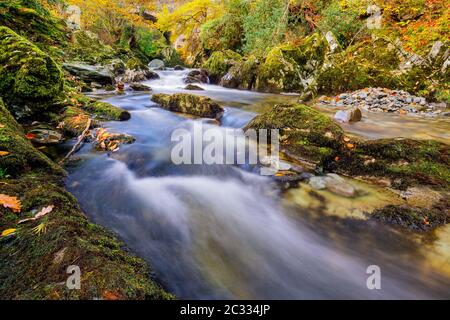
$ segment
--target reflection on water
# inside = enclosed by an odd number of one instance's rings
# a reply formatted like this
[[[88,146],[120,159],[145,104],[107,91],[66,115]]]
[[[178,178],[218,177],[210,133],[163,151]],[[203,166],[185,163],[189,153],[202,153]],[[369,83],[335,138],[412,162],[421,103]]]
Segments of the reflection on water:
[[[411,115],[402,115],[391,113],[382,113],[363,111],[363,121],[354,123],[341,124],[345,131],[368,139],[391,138],[400,137],[416,139],[432,139],[446,143],[450,143],[450,119],[442,117],[430,118]],[[319,110],[333,116],[338,109],[331,107],[319,107]]]
[[[157,108],[146,94],[129,94],[110,98],[108,101],[132,111],[131,121],[106,123],[107,128],[134,135],[137,140],[135,144],[122,146],[119,152],[109,156],[95,151],[87,144],[79,154],[84,160],[69,176],[67,184],[86,212],[93,220],[117,232],[136,253],[148,260],[165,286],[181,298],[266,298],[270,299],[327,298],[407,298],[448,298],[450,281],[448,274],[438,272],[436,268],[423,269],[431,258],[426,256],[414,238],[397,233],[377,223],[320,214],[320,207],[309,206],[299,207],[295,201],[284,201],[275,190],[270,179],[253,174],[250,167],[196,165],[192,166],[174,166],[170,160],[170,135],[174,129],[182,127],[190,130],[195,120]],[[255,114],[255,106],[264,106],[265,102],[274,100],[277,96],[221,88],[205,84],[205,93],[228,107],[221,127],[243,127]],[[159,80],[147,82],[155,92],[181,92],[183,85],[181,78],[185,72],[163,71]],[[366,286],[366,270],[369,265],[380,265],[382,272],[382,290],[368,290]],[[338,200],[331,197],[322,201],[336,202],[339,207]],[[278,101],[294,98],[282,96]]]

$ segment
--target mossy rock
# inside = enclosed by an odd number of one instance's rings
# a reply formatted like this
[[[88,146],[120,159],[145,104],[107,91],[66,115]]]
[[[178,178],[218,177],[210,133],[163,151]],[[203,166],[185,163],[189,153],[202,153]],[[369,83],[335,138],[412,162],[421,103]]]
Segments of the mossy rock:
[[[15,180],[1,180],[3,193],[20,198],[22,205],[21,213],[13,213],[8,209],[0,206],[0,229],[17,228],[14,236],[0,239],[0,258],[2,262],[0,266],[0,298],[5,299],[58,300],[81,299],[85,300],[102,299],[174,299],[151,278],[149,266],[141,259],[130,253],[122,242],[118,241],[110,232],[89,222],[80,209],[75,198],[64,189],[61,179],[54,176],[33,172]],[[65,284],[69,276],[67,270],[70,265],[79,266],[81,273],[81,290],[69,290]],[[31,217],[34,210],[39,210],[53,204],[53,210],[38,221],[18,224],[18,220]],[[39,235],[32,229],[41,224],[45,227]]]
[[[116,55],[115,51],[112,47],[105,44],[101,41],[97,35],[91,32],[83,30],[79,30],[72,33],[72,37],[67,49],[68,57],[70,60],[84,62],[91,64],[106,64],[112,60]]]
[[[0,167],[4,175],[8,175],[12,177],[16,177],[28,171],[36,169],[56,173],[63,174],[63,170],[49,159],[42,153],[33,147],[29,140],[26,139],[25,134],[21,127],[16,121],[5,106],[0,97],[0,150],[10,153],[0,157]]]
[[[207,97],[200,96],[188,94],[175,94],[171,95],[167,94],[156,94],[152,96],[152,101],[160,105],[161,107],[170,111],[183,113],[192,115],[200,117],[218,119],[223,115],[224,109],[214,101]]]
[[[329,158],[340,148],[343,131],[343,129],[327,116],[322,114],[313,108],[305,105],[298,104],[296,105],[276,105],[270,111],[258,116],[247,125],[245,130],[253,129],[257,130],[264,129],[278,129],[281,140],[281,146],[284,151],[293,157],[299,160],[314,164],[319,164]]]
[[[57,18],[53,15],[43,6],[39,0],[2,0],[0,3],[0,25],[9,27],[17,33],[35,43],[42,49],[56,51],[55,46],[65,45],[68,39],[66,35],[68,32],[65,21]]]
[[[44,111],[49,108],[57,97],[63,94],[63,75],[60,68],[51,57],[46,54],[33,44],[10,29],[6,27],[0,27],[0,93],[15,115],[35,114]]]
[[[105,102],[96,101],[94,102],[90,102],[85,105],[84,109],[102,119],[107,120],[125,121],[130,119],[132,117],[128,111]]]
[[[313,84],[318,70],[322,67],[328,48],[328,44],[325,38],[319,32],[305,38],[299,45],[282,45],[274,48],[269,51],[264,62],[259,68],[255,86],[256,90],[264,92],[272,92],[276,93],[285,92],[304,92]]]
[[[317,89],[318,93],[335,94],[348,91],[353,91],[368,87],[381,87],[393,89],[401,89],[395,73],[398,69],[400,60],[396,49],[383,39],[379,39],[375,41],[369,40],[361,42],[349,47],[344,51],[331,56],[317,78]]]
[[[223,51],[218,51],[213,53],[205,63],[203,66],[208,72],[210,76],[211,82],[218,83],[222,77],[226,74],[231,67],[242,60],[242,56],[239,54],[231,50],[225,50]]]
[[[126,63],[126,68],[130,70],[140,71],[143,70],[147,70],[149,69],[146,63],[143,62],[143,61],[136,57],[131,57]]]
[[[220,85],[229,88],[236,88],[244,90],[253,90],[256,80],[259,65],[259,61],[257,57],[253,56],[248,56],[246,59],[235,64],[231,67],[226,75],[221,78]]]

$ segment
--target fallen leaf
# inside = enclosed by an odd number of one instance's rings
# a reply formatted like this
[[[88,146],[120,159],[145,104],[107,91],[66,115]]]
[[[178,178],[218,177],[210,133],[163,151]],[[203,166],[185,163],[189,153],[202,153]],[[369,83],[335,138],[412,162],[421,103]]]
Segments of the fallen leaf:
[[[109,291],[104,291],[102,295],[103,299],[108,300],[118,300],[122,299],[121,295],[117,293]]]
[[[21,211],[21,205],[20,200],[17,199],[17,197],[12,197],[4,194],[0,194],[0,205],[3,205],[3,207],[8,208],[10,208],[12,211],[17,213]]]
[[[336,156],[335,159],[336,162],[340,160],[340,157],[338,156]]]
[[[3,237],[13,234],[18,229],[11,228],[13,229],[7,229],[2,232],[1,235]]]
[[[5,156],[10,154],[10,152],[6,151],[0,151],[0,156]]]
[[[25,135],[26,138],[30,140],[34,139],[36,136],[36,135],[32,133],[29,133]]]
[[[51,205],[44,208],[34,216],[34,217],[21,220],[17,223],[19,224],[30,221],[34,221],[38,219],[39,219],[52,211],[54,207],[55,206]]]
[[[6,125],[0,124],[0,128],[4,128],[5,126]]]
[[[350,138],[346,137],[344,137],[344,141],[346,142],[349,142],[350,140]]]
[[[32,229],[33,232],[37,235],[45,234],[47,230],[47,225],[43,223],[40,223],[40,224]]]
[[[354,144],[350,143],[348,143],[347,146],[349,149],[353,149],[355,147]]]

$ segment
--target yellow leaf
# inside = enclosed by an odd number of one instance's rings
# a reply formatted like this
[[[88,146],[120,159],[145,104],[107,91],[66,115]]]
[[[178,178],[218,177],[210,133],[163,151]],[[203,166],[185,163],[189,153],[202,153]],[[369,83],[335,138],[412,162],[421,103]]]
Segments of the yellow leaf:
[[[13,229],[8,229],[4,230],[1,234],[2,237],[4,237],[14,233],[17,229],[15,229],[11,228]]]
[[[0,151],[0,156],[5,156],[11,154],[9,152],[5,151]]]
[[[17,197],[12,197],[4,194],[0,194],[0,205],[3,205],[3,207],[8,208],[10,208],[12,211],[17,213],[21,211],[21,205],[20,200],[17,199]]]

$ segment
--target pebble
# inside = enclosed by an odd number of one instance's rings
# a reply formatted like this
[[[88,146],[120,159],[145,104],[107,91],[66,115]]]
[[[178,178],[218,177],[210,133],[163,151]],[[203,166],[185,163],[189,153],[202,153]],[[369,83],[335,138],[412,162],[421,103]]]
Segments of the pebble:
[[[367,88],[350,93],[344,93],[334,97],[324,97],[319,98],[319,103],[323,105],[342,108],[345,108],[357,106],[363,110],[374,112],[381,112],[396,113],[404,115],[407,114],[412,114],[430,117],[441,116],[448,116],[447,107],[446,103],[428,103],[425,98],[412,95],[407,92],[399,90],[393,90],[382,88]]]

